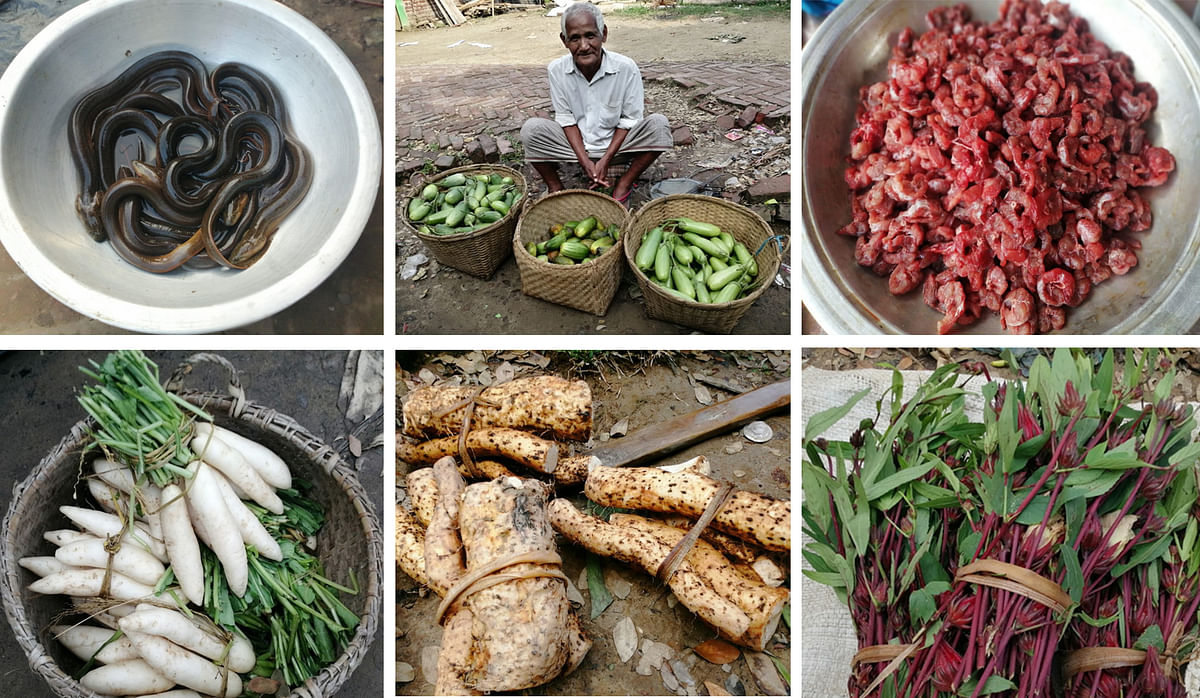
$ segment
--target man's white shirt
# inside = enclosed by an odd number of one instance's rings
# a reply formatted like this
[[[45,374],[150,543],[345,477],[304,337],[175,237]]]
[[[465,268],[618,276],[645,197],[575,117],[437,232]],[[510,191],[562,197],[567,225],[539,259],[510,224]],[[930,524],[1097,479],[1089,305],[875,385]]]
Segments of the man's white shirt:
[[[555,121],[562,126],[578,126],[586,149],[590,152],[604,151],[609,147],[615,128],[630,129],[643,118],[644,96],[641,74],[635,62],[626,56],[603,49],[602,62],[592,80],[588,81],[576,67],[572,56],[568,54],[552,61],[548,67],[549,88]]]

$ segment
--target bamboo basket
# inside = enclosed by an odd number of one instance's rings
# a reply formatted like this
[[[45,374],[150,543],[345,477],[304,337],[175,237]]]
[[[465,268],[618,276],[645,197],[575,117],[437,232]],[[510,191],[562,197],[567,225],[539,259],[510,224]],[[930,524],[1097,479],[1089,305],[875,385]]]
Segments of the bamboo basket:
[[[775,244],[762,245],[774,236],[774,232],[762,218],[748,208],[718,198],[689,194],[675,194],[652,200],[632,215],[624,241],[625,256],[643,293],[647,314],[651,317],[712,333],[730,333],[754,302],[773,282],[781,261],[779,249]],[[755,258],[759,268],[755,288],[744,297],[727,303],[702,303],[678,297],[652,282],[635,264],[635,257],[645,234],[664,220],[683,217],[714,224],[730,233],[735,240],[744,244],[753,253],[763,246]]]
[[[310,496],[324,506],[327,521],[317,536],[319,558],[336,581],[345,581],[353,568],[361,591],[354,598],[343,594],[343,602],[361,618],[351,642],[336,661],[290,693],[290,698],[322,698],[335,695],[365,656],[376,633],[383,592],[383,543],[378,518],[353,469],[336,452],[287,416],[237,397],[190,391],[177,391],[183,398],[210,411],[217,424],[257,440],[283,457],[295,475],[315,484]],[[72,527],[57,507],[73,502],[80,455],[95,425],[91,418],[76,423],[68,434],[17,487],[4,521],[0,592],[7,617],[32,669],[44,678],[55,695],[71,698],[102,698],[70,677],[83,663],[57,642],[46,636],[44,630],[68,607],[63,596],[37,596],[26,588],[36,577],[16,564],[19,557],[53,554],[53,546],[41,538],[45,530]]]
[[[628,212],[611,197],[593,191],[576,189],[560,191],[546,196],[531,205],[522,213],[512,240],[512,249],[520,271],[523,294],[601,316],[605,315],[620,282],[623,269],[620,244],[616,244],[597,259],[581,265],[561,265],[537,260],[524,248],[527,243],[544,241],[549,237],[548,230],[551,225],[594,215],[606,223],[617,223],[624,236],[628,223]]]
[[[459,172],[469,176],[477,174],[497,174],[514,178],[520,193],[519,202],[523,203],[528,193],[527,181],[519,171],[505,166],[489,164],[474,164],[444,171],[434,178],[414,177],[398,209],[397,224],[412,232],[423,242],[440,264],[454,268],[482,279],[489,279],[508,256],[511,249],[511,241],[522,206],[514,205],[511,211],[498,221],[486,227],[470,232],[453,235],[439,235],[422,233],[407,220],[408,203],[428,184]]]

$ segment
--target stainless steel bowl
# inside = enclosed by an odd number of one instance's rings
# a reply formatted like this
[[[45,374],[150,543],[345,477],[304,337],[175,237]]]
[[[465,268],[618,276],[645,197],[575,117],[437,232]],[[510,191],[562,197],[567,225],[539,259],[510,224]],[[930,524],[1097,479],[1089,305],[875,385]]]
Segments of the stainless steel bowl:
[[[122,328],[147,332],[200,333],[232,328],[267,317],[305,296],[331,274],[352,250],[374,205],[382,164],[379,125],[371,99],[353,64],[320,29],[291,9],[270,0],[94,0],[63,14],[34,37],[0,78],[0,241],[22,270],[46,292],[81,313]],[[181,270],[163,275],[144,272],[121,260],[109,245],[92,242],[73,207],[79,184],[68,150],[66,124],[71,110],[84,93],[107,82],[144,55],[169,48],[190,51],[212,67],[227,60],[247,63],[269,76],[282,94],[294,134],[311,152],[315,175],[308,195],[283,222],[267,254],[248,270]]]
[[[932,2],[880,0],[847,0],[824,22],[802,54],[802,300],[825,332],[843,334],[898,333],[933,334],[940,315],[923,304],[919,290],[899,298],[888,293],[886,280],[855,264],[853,240],[835,233],[850,220],[850,198],[843,177],[860,86],[886,79],[886,64],[898,34],[907,26],[923,34],[925,13],[937,5]],[[1197,154],[1200,132],[1200,32],[1171,0],[1076,0],[1071,11],[1087,19],[1093,33],[1112,48],[1129,54],[1134,62],[1136,80],[1152,82],[1159,94],[1159,106],[1147,128],[1150,142],[1170,149],[1178,163],[1167,185],[1147,191],[1154,215],[1153,229],[1138,235],[1143,244],[1138,266],[1128,274],[1100,284],[1083,304],[1069,312],[1065,333],[1186,334],[1200,318],[1200,263],[1200,180]],[[998,17],[999,0],[966,0],[976,20],[991,22]],[[976,334],[1003,334],[998,318],[989,314],[962,332]]]

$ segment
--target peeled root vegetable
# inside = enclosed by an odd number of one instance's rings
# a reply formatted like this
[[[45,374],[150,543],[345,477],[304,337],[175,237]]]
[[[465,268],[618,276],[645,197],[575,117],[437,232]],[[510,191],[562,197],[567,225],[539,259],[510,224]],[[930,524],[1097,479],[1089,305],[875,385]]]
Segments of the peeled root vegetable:
[[[142,512],[142,517],[146,522],[152,536],[161,540],[162,535],[158,515],[161,490],[158,486],[148,482],[140,485],[135,485],[132,473],[126,466],[101,458],[92,461],[93,470],[100,480],[109,486],[128,495],[136,493]]]
[[[660,468],[617,468],[602,466],[591,469],[583,492],[591,500],[601,505],[631,509],[678,513],[694,519],[699,518],[720,487],[717,480],[695,472],[683,471],[674,473]],[[727,498],[712,521],[712,527],[751,542],[768,550],[790,551],[790,501],[778,500],[736,489]]]
[[[514,429],[490,428],[471,431],[467,437],[467,447],[473,457],[503,457],[542,473],[553,474],[558,462],[558,445],[554,442]],[[397,442],[396,452],[399,459],[412,465],[430,464],[446,456],[457,456],[459,450],[457,437],[446,437],[419,443]]]
[[[412,514],[422,526],[427,527],[432,517],[437,501],[437,484],[434,478],[433,468],[423,468],[410,472],[404,480],[409,501],[412,506]]]
[[[201,554],[198,541],[190,519],[187,502],[181,490],[176,485],[167,485],[162,492],[162,507],[160,515],[165,544],[175,577],[178,582],[185,597],[193,604],[203,605],[204,595],[204,577]]]
[[[174,687],[175,682],[157,671],[146,660],[136,659],[97,667],[80,678],[80,683],[85,687],[100,694],[114,696],[126,696],[158,693]]]
[[[172,683],[162,690],[178,684],[207,695],[234,698],[242,694],[242,682],[239,675],[177,645],[162,637],[131,631],[128,636],[144,659],[164,674]]]
[[[447,613],[440,654],[437,687],[440,694],[462,694],[472,691],[514,691],[544,684],[578,663],[590,644],[571,620],[563,579],[525,575],[562,572],[550,563],[520,562],[500,571],[508,580],[460,597]],[[548,555],[554,553],[553,532],[545,515],[548,487],[540,482],[518,478],[504,478],[465,487],[452,458],[440,460],[433,468],[438,487],[437,505],[424,541],[426,570],[431,586],[450,588],[465,575],[486,568],[490,563],[518,554]]]
[[[190,689],[177,689],[159,693],[142,695],[133,698],[204,698],[204,696]]]
[[[672,548],[649,533],[629,527],[618,526],[580,512],[566,499],[555,499],[549,503],[548,514],[554,529],[573,542],[596,554],[617,559],[637,566],[653,576]],[[669,586],[680,601],[729,641],[749,646],[755,636],[751,628],[755,623],[744,610],[713,587],[685,558],[669,581]]]
[[[539,376],[518,379],[483,389],[472,412],[471,429],[499,427],[525,430],[559,439],[584,441],[589,438],[592,424],[592,403],[590,389],[585,381],[572,381],[556,376]],[[453,386],[425,386],[410,393],[405,400],[402,410],[404,433],[415,438],[430,438],[460,433],[465,407],[458,406],[475,394],[476,388]]]
[[[18,560],[18,564],[39,577],[45,577],[56,573],[78,568],[63,563],[55,557],[49,556],[36,556],[22,558]]]
[[[195,427],[197,436],[203,439],[210,435],[241,455],[247,464],[254,468],[262,479],[277,489],[288,489],[292,487],[292,478],[289,468],[281,458],[267,447],[253,440],[225,428],[204,422],[196,422]]]
[[[283,504],[272,486],[266,482],[240,452],[215,438],[210,438],[196,434],[189,443],[190,447],[203,462],[221,473],[245,495],[274,514],[282,514],[284,510]]]
[[[216,480],[217,474],[205,463],[197,461],[190,466],[194,474],[193,481],[185,496],[196,533],[213,551],[219,559],[230,590],[238,597],[244,596],[248,582],[248,562],[242,537],[228,509]]]
[[[127,544],[145,549],[161,561],[166,561],[166,551],[162,541],[152,536],[146,527],[135,522],[131,530],[126,531],[123,520],[115,515],[90,509],[68,506],[60,506],[59,510],[79,527],[96,537],[105,538],[116,535],[122,535],[122,545]]]
[[[147,551],[133,546],[123,545],[112,555],[106,548],[106,542],[98,537],[77,541],[61,547],[55,553],[55,557],[66,565],[81,567],[105,569],[110,566],[113,571],[124,575],[135,581],[152,586],[156,585],[166,571],[165,565]]]
[[[50,630],[54,637],[76,656],[85,661],[95,656],[95,660],[103,664],[110,664],[139,659],[140,657],[132,643],[126,636],[112,640],[115,633],[113,629],[102,627],[83,625],[66,626],[65,625],[51,626]]]
[[[258,553],[267,558],[276,561],[282,561],[283,557],[282,551],[278,543],[270,534],[256,516],[251,512],[237,495],[232,486],[223,476],[214,477],[220,490],[231,516],[237,525],[241,536],[245,544],[253,546]]]
[[[71,596],[88,597],[101,596],[102,587],[106,571],[102,569],[71,569],[49,575],[31,583],[28,588],[32,591],[42,594],[62,594]],[[108,596],[115,599],[128,600],[153,597],[153,587],[135,581],[113,571],[109,584]]]
[[[783,608],[790,598],[789,590],[770,586],[742,575],[715,547],[700,539],[688,553],[685,559],[710,587],[733,602],[746,613],[751,622],[739,643],[761,651],[774,633]],[[613,513],[608,522],[619,527],[646,532],[670,550],[684,538],[686,532],[657,521],[634,515]]]
[[[188,618],[178,611],[143,604],[138,606],[135,612],[121,619],[119,623],[122,630],[128,633],[141,633],[161,636],[182,647],[213,660],[225,657],[224,665],[234,671],[241,673],[249,672],[255,665],[255,655],[249,642],[244,638],[234,635],[227,640],[215,635],[216,627],[204,628],[199,623]]]
[[[425,571],[424,550],[425,530],[417,521],[412,512],[397,505],[396,512],[396,555],[397,565],[412,579],[425,586],[430,586],[430,581]],[[446,589],[442,587],[433,589],[440,594],[444,594]]]

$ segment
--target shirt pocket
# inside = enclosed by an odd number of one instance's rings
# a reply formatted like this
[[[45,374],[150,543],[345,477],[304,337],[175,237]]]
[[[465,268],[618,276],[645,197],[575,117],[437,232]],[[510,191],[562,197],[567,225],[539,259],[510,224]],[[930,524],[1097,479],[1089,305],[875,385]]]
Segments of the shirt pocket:
[[[608,129],[615,129],[621,117],[622,109],[622,103],[618,102],[614,104],[600,104],[598,124],[601,128]]]

